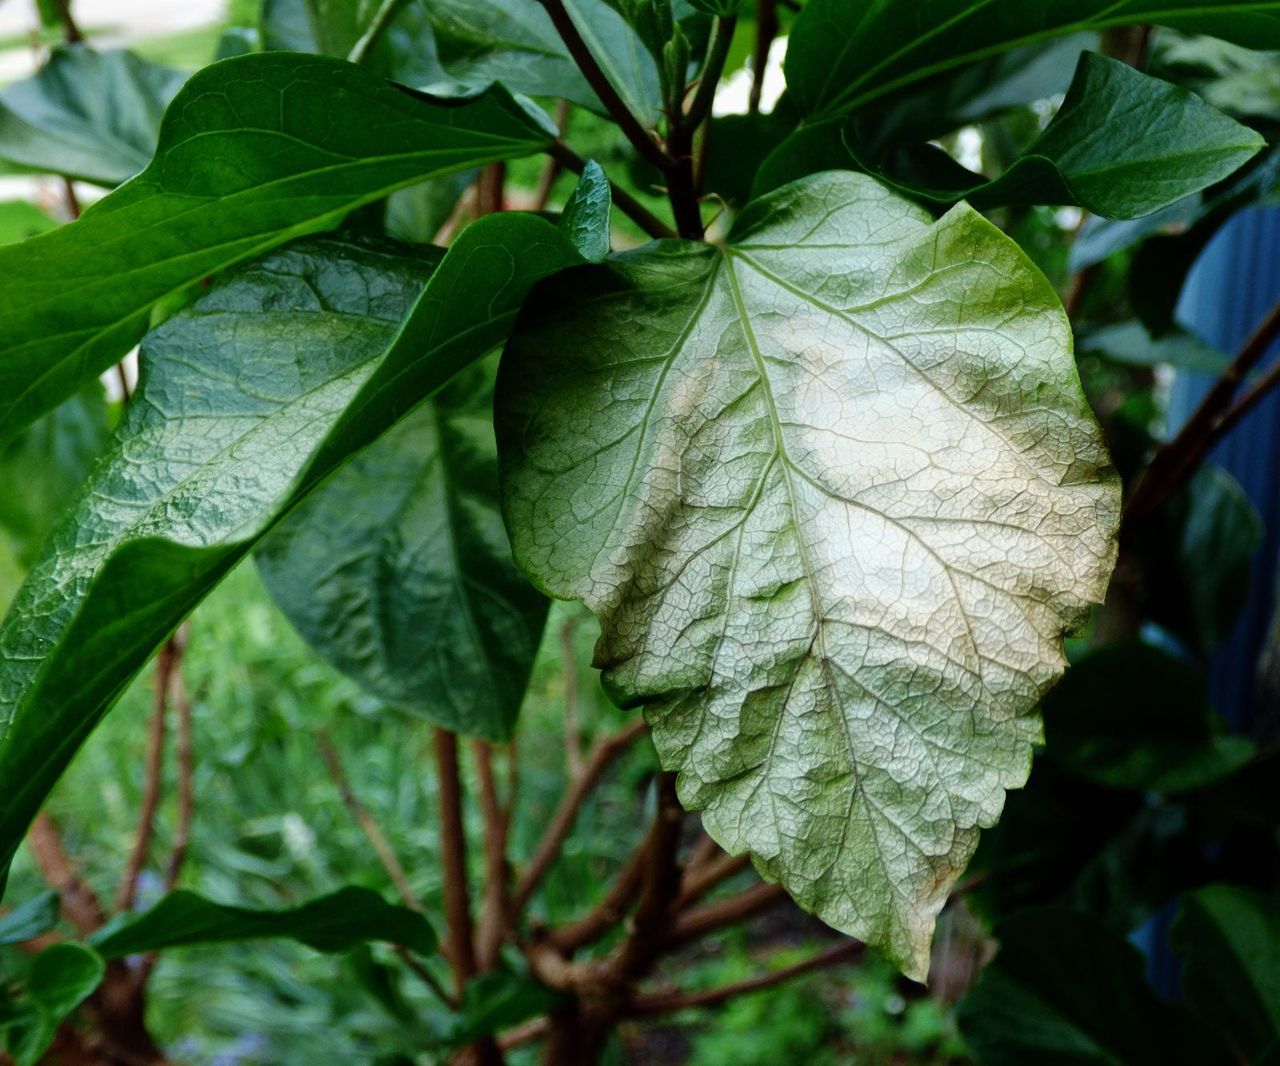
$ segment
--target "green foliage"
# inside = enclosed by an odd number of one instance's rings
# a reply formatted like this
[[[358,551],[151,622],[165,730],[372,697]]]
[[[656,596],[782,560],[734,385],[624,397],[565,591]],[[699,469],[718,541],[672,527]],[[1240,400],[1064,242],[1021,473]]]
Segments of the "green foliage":
[[[286,910],[265,911],[214,903],[192,892],[180,891],[169,894],[147,912],[123,916],[94,934],[89,942],[106,960],[184,945],[289,937],[321,952],[343,952],[367,941],[387,941],[424,955],[432,954],[437,948],[436,935],[421,913],[386,903],[381,895],[364,888],[348,887],[329,895]]]
[[[104,974],[104,962],[93,950],[75,943],[61,943],[45,948],[32,960],[25,976],[23,994],[15,1000],[0,992],[0,1043],[12,1056],[16,1066],[34,1066],[43,1061],[61,1023],[96,989]]]

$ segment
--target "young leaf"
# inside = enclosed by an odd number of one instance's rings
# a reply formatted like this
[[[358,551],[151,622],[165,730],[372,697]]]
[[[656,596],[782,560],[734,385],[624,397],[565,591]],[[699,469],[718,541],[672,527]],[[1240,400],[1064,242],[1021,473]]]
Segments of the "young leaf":
[[[416,712],[456,732],[502,742],[511,736],[546,619],[547,601],[530,586],[513,564],[498,502],[496,450],[492,427],[492,371],[482,365],[465,372],[331,477],[289,515],[255,553],[268,590],[297,629],[318,652],[381,699]]]
[[[1133,0],[1039,0],[1033,3],[984,0],[938,0],[923,9],[918,0],[885,0],[870,6],[863,0],[809,0],[794,24],[786,61],[787,84],[805,113],[828,115],[854,111],[903,88],[1007,50],[1075,32],[1150,23],[1223,38],[1254,48],[1280,48],[1280,4],[1271,0]]]
[[[1266,146],[1263,137],[1213,108],[1187,90],[1133,70],[1129,65],[1086,51],[1064,103],[1048,127],[1000,177],[990,181],[956,163],[946,151],[930,143],[902,146],[874,163],[851,138],[854,129],[828,125],[825,136],[840,143],[824,146],[819,128],[809,126],[779,147],[760,169],[756,190],[771,188],[808,171],[836,164],[875,172],[899,191],[926,202],[946,207],[964,199],[981,210],[1004,205],[1052,204],[1081,206],[1106,219],[1134,219],[1161,211],[1231,175]],[[1141,134],[1118,139],[1114,116],[1123,113]]]
[[[1040,725],[1033,708],[1064,667],[1061,634],[1102,597],[1114,558],[1119,489],[1075,373],[1068,322],[1052,289],[1012,242],[966,206],[938,221],[861,174],[826,173],[790,185],[744,211],[724,246],[662,241],[544,285],[530,302],[504,355],[496,405],[505,508],[518,561],[550,595],[583,599],[603,623],[596,659],[617,699],[644,704],[664,766],[680,772],[680,798],[729,852],[751,851],[759,868],[830,923],[879,947],[917,979],[925,976],[933,920],[1008,789],[1024,784]]]
[[[1186,958],[1181,981],[1188,1001],[1203,1019],[1221,1032],[1236,1052],[1236,1061],[1254,1063],[1271,1062],[1280,1046],[1280,901],[1238,886],[1214,885],[1188,895],[1170,933],[1175,949]]]
[[[0,866],[6,865],[35,812],[75,751],[162,640],[269,528],[326,477],[449,380],[504,339],[529,288],[539,279],[584,259],[558,228],[537,216],[507,213],[480,219],[457,238],[396,330],[434,256],[414,258],[323,241],[301,245],[244,269],[159,328],[142,346],[142,380],[113,449],[96,468],[79,503],[56,531],[0,629]]]
[[[287,937],[324,953],[344,952],[370,939],[400,945],[422,955],[432,954],[438,946],[435,932],[420,912],[386,902],[381,895],[367,888],[349,886],[299,906],[282,910],[258,910],[215,903],[191,891],[173,891],[150,909],[139,914],[125,915],[91,936],[88,942],[106,959],[195,944]]]
[[[959,1023],[966,1042],[983,1066],[1167,1066],[1173,1062],[1213,1066],[1228,1066],[1234,1061],[1227,1051],[1182,1005],[1163,1000],[1146,984],[1142,955],[1120,935],[1087,917],[1061,908],[1026,911],[997,926],[1000,952],[959,1008]]]
[[[79,44],[56,47],[47,63],[33,77],[10,85],[0,93],[0,159],[27,170],[61,175],[106,186],[115,186],[141,171],[152,158],[164,110],[187,78],[185,73],[155,64],[126,51],[96,52]]]
[[[553,136],[539,119],[499,89],[466,103],[447,104],[416,98],[347,63],[321,57],[259,53],[206,67],[186,84],[167,113],[155,158],[143,173],[89,209],[80,221],[21,244],[0,248],[0,443],[106,368],[138,340],[156,309],[170,306],[208,276],[305,233],[334,227],[350,210],[431,176],[534,152]]]

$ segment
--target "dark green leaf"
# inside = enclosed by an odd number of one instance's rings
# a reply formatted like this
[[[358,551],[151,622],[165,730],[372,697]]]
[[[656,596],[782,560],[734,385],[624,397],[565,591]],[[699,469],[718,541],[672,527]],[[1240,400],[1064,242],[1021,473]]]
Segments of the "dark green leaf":
[[[492,436],[492,369],[481,366],[465,372],[345,466],[289,514],[255,554],[268,589],[298,630],[319,653],[384,701],[412,710],[453,731],[497,741],[510,738],[546,620],[547,600],[531,587],[512,563],[498,502],[496,447]]]
[[[0,252],[0,441],[7,439],[107,367],[138,340],[155,311],[173,305],[207,276],[305,233],[333,227],[352,209],[431,176],[534,152],[552,136],[539,119],[498,89],[467,103],[448,105],[414,97],[347,63],[320,57],[267,54],[239,57],[206,68],[188,82],[167,113],[156,158],[144,173],[88,210],[80,221]]]
[[[81,501],[60,526],[0,629],[0,794],[0,861],[10,857],[31,818],[69,759],[154,649],[266,531],[329,474],[504,338],[531,284],[583,259],[555,226],[532,215],[504,214],[483,218],[461,233],[414,303],[435,253],[410,258],[328,241],[305,245],[244,269],[159,328],[144,344],[142,381],[111,455],[98,465]]]
[[[1227,639],[1251,589],[1254,556],[1266,536],[1263,520],[1242,488],[1226,471],[1210,463],[1197,471],[1191,482],[1163,507],[1140,540],[1148,571],[1146,610],[1154,620],[1177,635],[1197,652],[1205,652]]]
[[[1149,22],[1224,38],[1255,48],[1280,48],[1280,4],[1273,0],[1149,0],[1052,0],[993,3],[989,0],[939,0],[925,5],[916,0],[884,0],[871,6],[864,0],[809,0],[793,27],[785,66],[789,85],[803,111],[812,115],[855,111],[902,88],[1005,51],[1071,33]]]
[[[1067,324],[1056,296],[1013,242],[963,205],[938,222],[863,174],[825,173],[787,186],[743,211],[725,242],[660,241],[544,285],[532,298],[504,355],[496,405],[505,509],[517,559],[550,595],[582,599],[603,622],[596,660],[617,699],[644,706],[663,765],[680,773],[681,798],[730,852],[752,852],[758,866],[831,924],[870,941],[918,978],[926,972],[933,919],[1010,788],[1023,784],[1040,730],[1033,708],[1063,666],[1061,636],[1103,593],[1111,567],[1119,490],[1076,377]]]
[[[1146,644],[1134,643],[1100,650],[1077,662],[1043,703],[1048,757],[1079,777],[1110,787],[1173,792],[1202,787],[1235,771],[1251,758],[1257,747],[1247,738],[1223,735],[1223,724],[1210,708],[1201,672],[1171,655]]]
[[[275,938],[294,939],[320,952],[343,952],[367,941],[383,941],[405,947],[424,956],[436,951],[437,937],[422,913],[386,902],[380,894],[365,888],[349,886],[299,906],[282,910],[258,910],[215,903],[193,892],[181,890],[170,893],[148,911],[120,918],[89,937],[89,943],[106,959],[195,944]]]
[[[21,944],[49,931],[57,923],[59,912],[59,896],[56,892],[48,891],[37,896],[6,914],[0,917],[0,945]]]
[[[1216,1028],[1237,1053],[1237,1062],[1274,1063],[1280,1053],[1280,899],[1237,886],[1215,885],[1188,895],[1170,933],[1175,948],[1185,959],[1181,982],[1188,1001],[1206,1022]]]
[[[1229,1066],[1233,1061],[1229,1053],[1183,1007],[1158,998],[1144,980],[1144,960],[1135,947],[1097,921],[1061,908],[1029,911],[1008,919],[997,928],[1000,952],[959,1008],[960,1031],[982,1066],[1168,1066],[1172,1063],[1194,1063],[1198,1066]]]
[[[1198,373],[1220,374],[1232,360],[1230,356],[1187,331],[1179,329],[1154,339],[1140,322],[1130,322],[1088,331],[1077,337],[1077,348],[1082,353],[1098,353],[1115,362],[1130,366],[1152,368],[1165,365],[1181,370]]]
[[[962,167],[944,149],[928,144],[900,147],[879,161],[870,160],[852,139],[856,125],[826,125],[827,136],[842,137],[846,167],[872,171],[909,196],[944,207],[965,199],[980,210],[1005,205],[1057,204],[1078,205],[1101,217],[1131,219],[1158,212],[1231,175],[1266,145],[1263,137],[1210,107],[1189,91],[1140,73],[1124,63],[1086,52],[1064,103],[1049,126],[1000,178],[990,181]],[[817,135],[815,126],[802,140],[806,150],[789,154],[785,143],[757,180],[757,185],[796,178],[798,167],[827,166],[839,158],[838,150],[809,147]],[[1142,135],[1130,135],[1116,125],[1115,115],[1123,114]]]
[[[56,46],[48,62],[33,77],[10,85],[0,93],[0,159],[30,171],[62,175],[107,186],[118,185],[144,169],[153,156],[164,110],[186,79],[187,74],[149,62],[127,51],[96,52],[82,45]]]
[[[56,520],[62,516],[110,436],[108,412],[102,387],[96,380],[28,428],[18,438],[0,450],[0,484],[22,487],[20,491],[0,493],[0,526],[12,538],[19,562],[30,566]]]

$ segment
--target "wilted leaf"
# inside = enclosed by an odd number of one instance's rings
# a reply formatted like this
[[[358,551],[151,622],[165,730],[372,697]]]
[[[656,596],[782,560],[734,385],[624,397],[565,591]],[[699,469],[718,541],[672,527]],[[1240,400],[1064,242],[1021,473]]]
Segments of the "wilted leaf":
[[[1068,324],[1054,293],[1014,244],[963,205],[938,222],[865,176],[830,172],[788,186],[743,212],[724,247],[668,240],[567,275],[535,293],[505,353],[496,405],[506,511],[518,562],[552,595],[583,599],[603,623],[596,659],[618,699],[644,704],[664,766],[681,772],[680,796],[729,852],[751,851],[759,868],[830,923],[883,949],[913,976],[924,977],[933,920],[976,844],[978,828],[996,821],[1007,789],[1024,783],[1041,726],[1033,708],[1064,667],[1061,634],[1103,596],[1113,559],[1119,491],[1074,371]]]

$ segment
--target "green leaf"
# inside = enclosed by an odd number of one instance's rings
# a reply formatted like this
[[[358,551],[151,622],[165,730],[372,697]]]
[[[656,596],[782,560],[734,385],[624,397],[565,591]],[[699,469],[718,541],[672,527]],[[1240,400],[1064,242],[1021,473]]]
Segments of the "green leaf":
[[[255,553],[269,591],[296,628],[319,653],[381,699],[416,712],[453,731],[501,742],[511,737],[546,619],[547,603],[514,567],[499,507],[496,450],[492,426],[492,370],[482,366],[465,372],[340,470],[289,515]]]
[[[825,173],[788,186],[744,211],[724,246],[662,241],[544,285],[530,302],[503,358],[496,407],[506,513],[517,560],[550,595],[583,599],[603,623],[596,659],[615,698],[644,705],[663,764],[681,773],[680,798],[729,852],[751,851],[759,868],[830,923],[882,949],[917,979],[925,976],[933,920],[971,854],[981,826],[994,824],[1007,789],[1023,785],[1041,728],[1033,708],[1064,667],[1061,634],[1103,596],[1114,558],[1119,489],[1075,375],[1068,324],[1055,294],[1015,245],[967,206],[938,221],[861,174]]]
[[[139,914],[126,915],[91,936],[88,941],[104,958],[111,959],[187,945],[263,939],[290,938],[321,952],[339,953],[371,940],[398,944],[424,956],[435,952],[438,938],[424,916],[419,912],[387,903],[380,894],[366,888],[349,886],[291,909],[259,910],[215,903],[189,890],[171,892],[152,908]]]
[[[95,459],[103,450],[110,435],[108,410],[101,384],[95,381],[28,428],[0,452],[0,483],[21,487],[21,491],[0,494],[0,525],[13,538],[19,562],[30,566],[51,529],[77,493]]]
[[[1134,219],[1161,211],[1231,175],[1266,146],[1262,136],[1214,109],[1187,90],[1140,73],[1124,63],[1086,51],[1064,103],[1048,127],[1000,177],[991,181],[962,167],[944,150],[932,144],[906,145],[878,161],[867,159],[845,129],[843,135],[844,165],[875,172],[900,191],[922,201],[946,207],[964,199],[980,210],[1006,205],[1059,204],[1080,206],[1104,218]],[[784,143],[756,183],[788,181],[804,168],[840,161],[825,151],[794,152]],[[1142,134],[1134,137],[1115,123],[1118,114]],[[840,126],[830,126],[828,136],[840,136]],[[806,130],[806,145],[818,134],[812,129]]]
[[[1185,958],[1181,984],[1188,1001],[1204,1021],[1216,1028],[1237,1053],[1237,1061],[1253,1063],[1273,1062],[1280,1051],[1280,900],[1240,886],[1214,885],[1187,895],[1170,932],[1174,948]]]
[[[78,943],[60,943],[45,949],[33,961],[27,976],[25,995],[20,1002],[18,1021],[9,1025],[3,1035],[17,1066],[34,1066],[43,1061],[61,1023],[98,987],[105,973],[104,961],[97,953]]]
[[[118,185],[141,171],[152,158],[164,111],[187,77],[185,73],[147,61],[125,50],[98,53],[82,45],[55,46],[48,62],[33,77],[12,84],[0,92],[0,159],[29,171],[57,174],[106,186]]]
[[[1123,365],[1150,368],[1166,365],[1179,370],[1217,375],[1226,369],[1232,357],[1187,331],[1180,329],[1154,339],[1139,322],[1129,322],[1087,331],[1077,338],[1077,349],[1083,353],[1096,353]]]
[[[0,869],[67,762],[153,651],[216,583],[311,489],[466,367],[503,340],[529,288],[542,277],[583,260],[555,225],[534,216],[508,213],[484,218],[464,230],[416,296],[437,252],[413,257],[324,240],[299,246],[243,269],[157,329],[143,345],[141,384],[111,451],[96,468],[80,501],[58,528],[0,629],[0,824]]]
[[[0,245],[15,243],[57,228],[58,222],[51,218],[33,204],[24,200],[0,202]]]
[[[1011,917],[997,928],[1000,952],[959,1008],[958,1020],[966,1043],[982,1066],[1167,1066],[1171,1063],[1195,1063],[1199,1066],[1227,1066],[1233,1061],[1227,1050],[1180,1005],[1160,999],[1144,981],[1144,961],[1137,949],[1096,920],[1067,910],[1046,908]]]
[[[539,119],[498,89],[467,103],[444,104],[414,97],[347,63],[320,57],[266,54],[238,57],[206,68],[187,82],[167,114],[155,160],[142,174],[86,211],[82,220],[0,252],[0,441],[5,440],[112,364],[140,338],[153,314],[172,306],[208,276],[302,234],[334,227],[349,211],[428,177],[537,151],[552,136]]]
[[[48,891],[37,896],[6,914],[0,917],[0,945],[19,944],[33,939],[52,929],[57,922],[59,913],[59,896],[56,892]]]
[[[1200,671],[1149,644],[1133,643],[1100,650],[1076,663],[1063,681],[1043,702],[1048,756],[1060,766],[1085,779],[1108,787],[1173,792],[1203,787],[1241,768],[1254,754],[1257,746],[1247,738],[1223,735],[1223,723],[1210,707]]]
[[[858,110],[903,88],[1016,47],[1024,47],[1065,34],[1146,23],[1213,35],[1254,48],[1280,48],[1280,2],[1269,0],[1135,0],[1043,0],[1035,3],[993,2],[989,0],[936,0],[925,8],[916,0],[883,0],[870,6],[865,0],[810,0],[797,18],[791,34],[786,63],[787,84],[805,113],[827,115]]]

